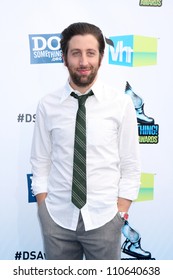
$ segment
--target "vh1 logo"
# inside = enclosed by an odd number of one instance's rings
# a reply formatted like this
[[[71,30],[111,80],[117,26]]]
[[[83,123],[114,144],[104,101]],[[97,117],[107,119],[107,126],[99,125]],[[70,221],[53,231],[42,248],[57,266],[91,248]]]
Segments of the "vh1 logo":
[[[109,39],[112,43],[109,47],[109,64],[113,64],[115,65],[132,67],[141,66],[145,66],[156,65],[157,63],[157,38],[143,36],[135,35],[125,35],[123,36],[118,36],[110,37]]]
[[[61,34],[31,34],[30,36],[29,34],[30,52],[30,63],[32,64],[51,63],[61,63],[63,62],[62,55],[62,51],[60,47]]]

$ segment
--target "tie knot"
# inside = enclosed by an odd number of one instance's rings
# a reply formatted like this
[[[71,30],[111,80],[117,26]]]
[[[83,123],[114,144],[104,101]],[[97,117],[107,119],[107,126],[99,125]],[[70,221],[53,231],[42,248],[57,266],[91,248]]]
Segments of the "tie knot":
[[[79,105],[80,106],[84,106],[86,101],[88,97],[93,95],[94,94],[92,90],[90,90],[89,93],[88,93],[84,95],[79,96],[73,92],[71,93],[71,97],[72,96],[77,99],[78,99]]]

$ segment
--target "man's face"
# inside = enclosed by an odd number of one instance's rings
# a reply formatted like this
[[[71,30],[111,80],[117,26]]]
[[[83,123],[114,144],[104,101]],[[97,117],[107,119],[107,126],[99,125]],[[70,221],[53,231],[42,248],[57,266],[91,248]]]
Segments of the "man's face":
[[[102,58],[101,57],[100,58],[98,41],[97,40],[93,35],[88,34],[86,35],[77,35],[71,38],[69,42],[69,46],[67,54],[67,57],[64,58],[65,64],[67,66],[70,76],[70,83],[73,88],[76,89],[83,91],[92,86],[96,78],[98,70],[100,66]]]

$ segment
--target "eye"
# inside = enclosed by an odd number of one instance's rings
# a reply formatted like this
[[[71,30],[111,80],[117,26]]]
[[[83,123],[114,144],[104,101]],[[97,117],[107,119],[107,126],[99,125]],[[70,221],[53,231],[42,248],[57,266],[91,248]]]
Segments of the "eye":
[[[80,52],[78,51],[73,51],[72,54],[74,57],[80,56]]]
[[[93,51],[88,51],[87,54],[90,58],[91,57],[95,56],[95,52]]]

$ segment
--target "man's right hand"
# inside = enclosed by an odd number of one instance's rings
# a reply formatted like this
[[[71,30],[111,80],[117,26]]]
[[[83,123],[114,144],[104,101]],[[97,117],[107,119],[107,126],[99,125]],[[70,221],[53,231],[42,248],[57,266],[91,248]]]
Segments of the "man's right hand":
[[[36,199],[38,204],[38,207],[42,202],[43,201],[44,201],[47,195],[47,193],[41,193],[36,195]]]

